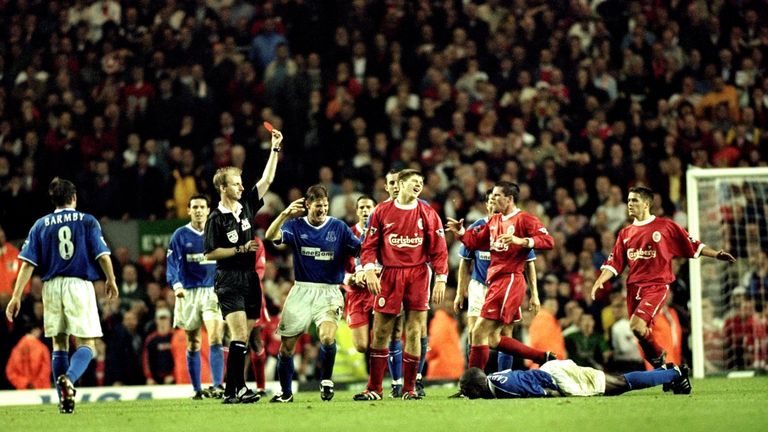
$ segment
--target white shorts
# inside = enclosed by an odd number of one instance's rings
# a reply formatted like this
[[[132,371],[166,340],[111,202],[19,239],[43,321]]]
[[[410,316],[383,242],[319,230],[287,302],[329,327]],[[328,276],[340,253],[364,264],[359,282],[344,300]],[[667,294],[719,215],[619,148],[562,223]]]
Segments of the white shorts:
[[[476,280],[473,279],[469,281],[468,288],[468,306],[467,317],[479,317],[483,306],[488,288],[488,286]]]
[[[340,286],[336,284],[325,284],[302,282],[296,281],[285,301],[277,333],[281,336],[292,337],[306,332],[313,321],[317,327],[324,322],[330,322],[337,323],[343,315],[344,301]]]
[[[550,374],[562,393],[566,396],[588,396],[601,395],[605,393],[606,383],[605,372],[588,367],[581,367],[577,365],[571,360],[552,360],[541,366],[540,370],[544,371]]]
[[[189,331],[193,331],[199,329],[204,321],[223,321],[223,318],[216,294],[213,287],[208,288],[184,289],[185,298],[176,298],[176,302],[174,308],[174,326]]]
[[[93,282],[73,277],[56,277],[45,282],[43,289],[44,329],[46,337],[53,337],[59,334],[65,334],[83,338],[95,338],[103,336]]]

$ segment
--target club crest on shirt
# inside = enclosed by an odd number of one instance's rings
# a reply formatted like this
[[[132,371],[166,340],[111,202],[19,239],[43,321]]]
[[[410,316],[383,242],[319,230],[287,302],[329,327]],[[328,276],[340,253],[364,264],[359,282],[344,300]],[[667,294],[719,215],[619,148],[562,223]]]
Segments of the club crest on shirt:
[[[422,230],[424,229],[423,225],[423,221],[422,218],[419,218],[417,221],[417,227]]]
[[[248,219],[247,218],[241,220],[241,228],[244,232],[245,231],[251,228],[251,225]]]
[[[514,235],[515,231],[515,227],[514,225],[510,225],[506,230],[506,233],[512,235]]]
[[[661,233],[658,231],[654,231],[652,234],[652,238],[654,242],[659,243],[661,239]]]
[[[228,232],[227,231],[227,236],[228,240],[232,243],[236,243],[238,240],[239,236],[237,230],[232,230]]]
[[[332,231],[329,231],[326,236],[325,240],[328,242],[336,242],[337,240],[336,233]]]
[[[386,303],[386,299],[383,297],[379,297],[378,301],[378,306],[383,308]]]

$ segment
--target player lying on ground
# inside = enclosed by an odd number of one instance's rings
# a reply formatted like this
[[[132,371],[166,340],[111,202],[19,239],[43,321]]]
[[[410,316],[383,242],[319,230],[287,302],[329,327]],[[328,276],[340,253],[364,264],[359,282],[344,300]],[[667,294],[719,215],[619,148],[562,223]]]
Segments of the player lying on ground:
[[[518,398],[533,397],[588,396],[602,395],[611,396],[619,395],[632,390],[638,390],[668,383],[675,394],[690,394],[692,388],[688,377],[689,373],[687,366],[679,366],[669,363],[658,369],[649,371],[631,372],[624,374],[611,374],[589,367],[580,367],[571,360],[553,360],[542,365],[540,369],[524,370],[507,370],[486,375],[480,368],[469,368],[460,378],[460,393],[470,399]]]

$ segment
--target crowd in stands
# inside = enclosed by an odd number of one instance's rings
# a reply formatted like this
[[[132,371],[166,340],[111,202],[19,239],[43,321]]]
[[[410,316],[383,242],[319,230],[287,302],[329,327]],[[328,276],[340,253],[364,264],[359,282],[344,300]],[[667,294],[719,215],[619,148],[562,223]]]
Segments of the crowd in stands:
[[[628,325],[620,281],[593,303],[588,293],[625,220],[627,188],[643,183],[658,192],[653,212],[686,224],[686,167],[766,166],[768,160],[768,9],[763,1],[613,0],[443,0],[254,1],[238,0],[0,0],[0,211],[2,272],[12,272],[11,240],[23,240],[35,219],[52,210],[45,189],[54,175],[70,179],[78,185],[78,208],[103,220],[185,218],[188,198],[198,191],[216,197],[211,181],[217,167],[241,166],[245,184],[254,184],[270,152],[269,134],[260,124],[270,120],[285,136],[276,180],[256,220],[261,228],[310,185],[320,182],[330,190],[330,214],[353,224],[355,199],[363,193],[385,200],[384,175],[391,168],[419,168],[425,175],[424,197],[442,216],[472,221],[484,215],[484,195],[498,179],[521,184],[519,207],[541,218],[556,240],[556,249],[539,254],[536,262],[543,307],[538,317],[527,317],[517,331],[525,342],[589,366],[620,369],[644,367]],[[175,381],[172,357],[173,333],[169,323],[174,298],[165,281],[164,247],[134,263],[124,246],[112,245],[121,300],[101,303],[105,335],[87,385],[163,383]],[[734,346],[727,338],[739,339],[739,354],[709,361],[714,370],[737,357],[747,367],[765,356],[765,297],[768,261],[763,252],[750,266],[749,291],[732,296],[735,321],[706,329],[708,343]],[[678,363],[687,356],[688,310],[687,264],[681,260],[669,304],[659,313],[656,325],[669,336],[669,360]],[[17,341],[40,337],[42,283],[34,277],[19,321],[0,324],[0,364],[6,365]],[[263,287],[276,316],[291,284],[290,261],[285,252],[271,247]],[[456,334],[434,335],[433,340],[459,342],[464,320],[448,307],[438,307],[440,326],[433,326],[435,334],[455,323]],[[765,239],[767,230],[764,201],[753,221]],[[0,275],[0,305],[4,309],[12,286]],[[312,340],[305,346],[302,373],[311,374]],[[432,360],[462,352],[433,346]],[[449,237],[452,270],[456,270],[458,243]]]

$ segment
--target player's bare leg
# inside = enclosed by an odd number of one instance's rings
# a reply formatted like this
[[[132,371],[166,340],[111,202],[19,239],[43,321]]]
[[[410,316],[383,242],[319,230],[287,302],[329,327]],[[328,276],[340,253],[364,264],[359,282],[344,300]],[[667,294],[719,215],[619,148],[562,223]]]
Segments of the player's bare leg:
[[[320,352],[319,354],[321,366],[321,383],[320,388],[321,400],[326,401],[330,401],[334,395],[334,385],[332,379],[332,375],[335,362],[336,352],[336,346],[335,337],[338,326],[334,321],[325,321],[320,324],[318,328],[318,334],[320,341]]]
[[[422,347],[421,339],[422,337],[422,329],[425,325],[427,315],[427,311],[418,311],[410,310],[405,312],[405,345],[403,355],[403,399],[418,399],[422,398],[415,392],[415,387]]]
[[[213,385],[207,389],[207,396],[219,399],[223,397],[224,391],[223,383],[224,369],[223,340],[225,325],[225,321],[213,319],[214,320],[205,320],[204,324],[206,328],[210,352],[210,365]]]
[[[370,330],[369,325],[365,324],[365,325],[351,329],[353,342],[353,345],[357,352],[362,353],[366,353],[370,342],[369,338]]]
[[[374,311],[373,328],[370,350],[369,367],[369,380],[365,391],[354,396],[353,399],[357,401],[377,400],[381,399],[383,378],[387,365],[387,360],[389,352],[388,347],[397,316],[392,314],[386,314]]]

